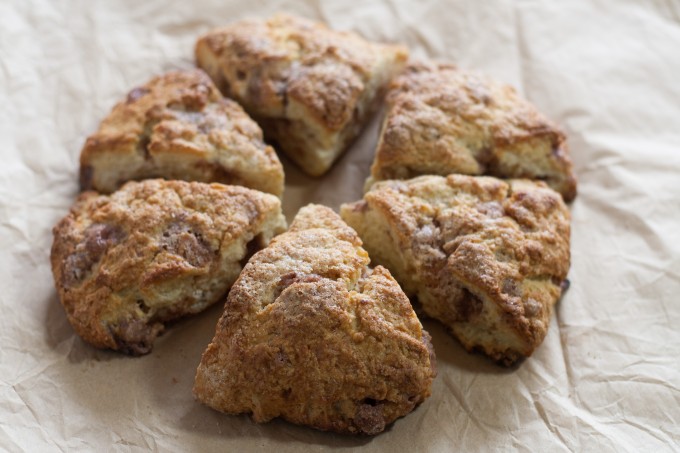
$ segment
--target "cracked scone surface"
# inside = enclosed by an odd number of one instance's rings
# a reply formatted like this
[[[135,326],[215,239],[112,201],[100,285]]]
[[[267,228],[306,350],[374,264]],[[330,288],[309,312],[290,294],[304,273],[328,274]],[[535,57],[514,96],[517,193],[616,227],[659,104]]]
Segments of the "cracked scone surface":
[[[282,166],[272,147],[264,143],[261,129],[236,102],[223,97],[210,78],[201,70],[174,71],[154,78],[144,85],[131,90],[125,100],[117,104],[100,125],[99,129],[87,139],[80,157],[81,189],[110,193],[129,180],[161,178],[240,185],[281,196],[283,191],[284,175]]]
[[[546,336],[553,306],[560,297],[570,264],[570,215],[560,195],[541,182],[522,180],[501,181],[495,178],[452,175],[447,177],[424,176],[404,181],[384,181],[375,184],[362,200],[341,206],[342,218],[358,232],[375,263],[387,266],[409,296],[416,296],[426,314],[442,322],[467,350],[478,350],[507,365],[532,354]]]
[[[179,181],[147,180],[142,182],[131,182],[109,196],[88,192],[81,194],[69,214],[55,226],[51,260],[55,283],[60,300],[75,331],[86,341],[99,348],[108,348],[135,355],[145,354],[151,350],[154,339],[162,332],[165,322],[200,311],[223,298],[237,277],[248,254],[266,245],[274,235],[286,229],[278,197],[242,187]]]
[[[405,66],[408,54],[404,47],[368,42],[354,33],[333,31],[323,24],[284,14],[278,14],[267,20],[244,20],[212,31],[198,40],[196,47],[197,64],[207,72],[226,95],[239,101],[262,126],[268,139],[275,141],[283,151],[307,173],[316,176],[324,174],[338,157],[353,141],[383,98],[386,87],[391,78]]]
[[[372,270],[368,268],[369,258],[355,231],[350,228],[328,207],[310,205],[301,209],[288,232],[276,237],[269,246],[253,256],[232,288],[214,338],[204,353],[197,371],[194,393],[200,401],[218,410],[231,414],[250,413],[255,421],[264,422],[277,417],[323,430],[372,435],[383,431],[388,424],[411,411],[430,395],[435,371],[435,360],[428,333],[423,329],[406,296],[387,270],[379,266]]]
[[[391,85],[387,97],[388,107],[367,186],[377,180],[406,179],[426,174],[445,175],[453,173],[473,175],[487,175],[505,178],[522,178],[543,180],[562,195],[567,202],[576,196],[576,182],[564,133],[527,101],[521,98],[511,86],[501,84],[475,73],[461,70],[452,65],[444,63],[426,62],[412,64]]]

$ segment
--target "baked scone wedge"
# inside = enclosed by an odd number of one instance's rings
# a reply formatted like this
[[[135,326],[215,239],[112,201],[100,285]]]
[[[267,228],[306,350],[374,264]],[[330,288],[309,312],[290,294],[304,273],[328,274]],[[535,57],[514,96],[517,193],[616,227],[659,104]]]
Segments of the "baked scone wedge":
[[[541,343],[546,335],[553,306],[560,297],[570,264],[570,215],[560,195],[541,182],[522,180],[502,181],[494,177],[450,176],[425,176],[403,181],[385,181],[374,184],[361,201],[341,206],[342,218],[358,232],[375,263],[383,265],[390,270],[409,296],[415,296],[427,315],[442,322],[467,350],[480,350],[495,360],[508,365],[531,354]]]
[[[85,341],[99,348],[107,348],[134,355],[149,353],[155,338],[162,332],[166,322],[201,311],[224,298],[251,253],[267,244],[273,236],[285,230],[286,223],[281,211],[280,200],[275,196],[242,187],[179,181],[146,180],[141,182],[130,182],[109,196],[90,192],[81,194],[69,214],[54,227],[54,238],[51,254],[52,270],[59,298],[74,329]]]
[[[300,210],[288,232],[276,237],[268,247],[253,256],[232,288],[213,340],[204,353],[197,371],[194,393],[198,400],[217,410],[231,414],[249,413],[256,422],[264,422],[279,417],[294,423],[337,432],[374,435],[398,418],[410,412],[430,395],[432,381],[435,375],[435,360],[428,333],[423,329],[406,296],[387,270],[379,266],[372,270],[368,268],[369,258],[355,231],[350,228],[331,209],[318,205],[308,205]]]
[[[513,88],[472,72],[465,71],[447,63],[424,62],[411,64],[391,85],[387,97],[388,108],[383,123],[367,188],[375,181],[393,179],[406,179],[428,174],[445,175],[453,173],[542,180],[563,196],[569,202],[576,196],[576,182],[564,133],[527,101],[521,98]]]
[[[324,24],[284,14],[278,14],[267,20],[243,20],[212,31],[199,39],[196,46],[196,63],[210,75],[224,94],[237,100],[260,123],[268,140],[271,140],[309,175],[319,176],[328,171],[332,164],[357,136],[383,98],[387,85],[393,76],[402,70],[408,58],[408,50],[401,46],[379,44],[367,41],[353,33],[329,30]]]
[[[98,130],[87,139],[80,156],[80,181],[82,190],[94,190],[104,193],[111,193],[127,181],[158,178],[240,185],[281,196],[284,184],[283,168],[273,148],[264,143],[261,129],[236,102],[224,98],[211,80],[202,70],[191,70],[170,72],[154,78],[144,85],[133,89],[122,102],[118,103],[100,125]]]

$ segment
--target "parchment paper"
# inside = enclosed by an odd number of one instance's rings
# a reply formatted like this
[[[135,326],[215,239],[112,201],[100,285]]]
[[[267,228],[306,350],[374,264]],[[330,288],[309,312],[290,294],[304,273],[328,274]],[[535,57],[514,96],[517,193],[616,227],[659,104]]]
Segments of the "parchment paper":
[[[410,2],[172,0],[85,1],[11,0],[0,3],[0,314],[0,447],[9,451],[305,451],[320,450],[411,451],[680,451],[680,4],[676,1],[436,1]],[[77,193],[78,156],[83,142],[113,105],[133,87],[166,70],[192,66],[194,39],[210,28],[247,16],[266,16],[281,10],[327,21],[333,28],[354,30],[371,39],[408,44],[414,56],[439,57],[510,82],[564,128],[569,136],[580,192],[573,206],[571,288],[558,306],[546,340],[532,357],[514,369],[501,369],[482,356],[468,354],[435,322],[424,323],[433,336],[440,368],[431,399],[376,438],[354,438],[319,432],[279,421],[259,426],[245,417],[225,416],[195,402],[190,391],[201,353],[213,335],[221,306],[170,327],[150,355],[138,359],[93,349],[75,336],[56,298],[49,263],[52,225],[66,213]],[[375,144],[378,123],[377,119],[324,179],[309,179],[286,161],[285,211],[289,219],[307,202],[322,202],[332,207],[359,198]]]

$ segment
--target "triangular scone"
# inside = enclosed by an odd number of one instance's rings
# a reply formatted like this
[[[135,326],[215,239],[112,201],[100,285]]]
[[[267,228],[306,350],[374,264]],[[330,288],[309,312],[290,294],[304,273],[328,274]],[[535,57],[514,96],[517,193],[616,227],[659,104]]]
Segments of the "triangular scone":
[[[197,371],[194,393],[200,401],[218,410],[231,414],[250,413],[255,421],[264,422],[277,417],[323,430],[351,433],[377,434],[397,418],[406,415],[430,395],[435,369],[434,357],[427,332],[423,329],[406,296],[385,268],[368,269],[369,258],[355,231],[350,228],[329,208],[311,204],[300,210],[289,231],[275,238],[268,247],[253,256],[232,288],[214,338],[204,353]]]
[[[239,101],[262,126],[267,138],[277,142],[281,149],[308,174],[315,176],[323,175],[344,150],[350,145],[382,100],[389,80],[406,65],[408,51],[403,47],[368,42],[354,33],[333,31],[323,24],[279,13],[268,20],[244,20],[210,32],[198,41],[196,47],[197,64],[207,72],[226,95]]]
[[[160,178],[240,185],[281,196],[283,191],[284,175],[282,166],[273,149],[264,143],[261,129],[236,102],[224,98],[208,76],[200,69],[167,73],[153,79],[146,84],[131,91],[125,100],[117,104],[101,124],[98,131],[87,139],[80,158],[80,177],[82,190],[92,189],[109,194],[129,180]]]
[[[82,338],[96,347],[113,349],[134,355],[150,352],[154,340],[163,329],[165,322],[200,311],[223,298],[240,273],[244,261],[256,250],[268,244],[271,238],[286,229],[278,197],[242,187],[179,181],[147,180],[142,182],[130,182],[109,196],[86,192],[81,195],[67,216],[55,226],[51,258],[53,273],[60,300],[74,329]]]
[[[533,105],[520,97],[512,87],[498,83],[474,73],[461,70],[450,64],[430,62],[410,65],[405,72],[392,83],[387,98],[388,107],[367,186],[378,180],[405,179],[427,174],[446,175],[454,173],[473,175],[488,175],[506,178],[525,178],[544,181],[569,201],[576,196],[576,181],[572,168],[565,136],[556,125],[539,113]]]
[[[404,181],[377,182],[361,201],[341,206],[342,218],[357,231],[375,262],[389,268],[409,296],[416,296],[426,314],[442,322],[468,350],[479,349],[494,359],[508,365],[531,354],[545,337],[553,306],[560,296],[570,264],[570,215],[560,195],[541,182],[522,180],[502,181],[491,177],[451,176],[424,176]]]

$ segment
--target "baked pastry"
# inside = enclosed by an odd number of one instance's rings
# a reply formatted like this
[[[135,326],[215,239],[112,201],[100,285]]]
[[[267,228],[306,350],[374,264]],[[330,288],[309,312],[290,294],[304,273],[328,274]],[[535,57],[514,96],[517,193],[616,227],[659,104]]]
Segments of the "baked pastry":
[[[81,194],[69,214],[55,226],[51,262],[58,295],[75,330],[84,340],[99,348],[108,348],[134,355],[149,353],[155,338],[162,332],[165,322],[197,312],[222,299],[241,271],[243,262],[256,250],[266,245],[274,235],[286,229],[278,197],[242,187],[179,181],[147,180],[128,183],[110,196],[87,192]]]
[[[385,181],[374,184],[363,200],[341,206],[342,218],[358,232],[375,263],[384,265],[393,273],[408,295],[416,296],[425,314],[442,322],[467,350],[477,349],[506,365],[528,356],[540,345],[546,335],[553,306],[560,297],[570,263],[570,215],[561,197],[542,182],[523,180],[502,181],[495,178],[449,175],[448,177],[424,176],[404,181]]]
[[[194,393],[199,400],[217,410],[231,414],[250,413],[255,421],[264,422],[277,417],[323,430],[375,435],[396,419],[407,414],[430,395],[432,381],[435,375],[435,360],[428,334],[422,327],[405,295],[387,270],[379,266],[372,270],[368,268],[369,258],[356,233],[328,208],[317,205],[309,205],[300,210],[288,232],[276,237],[268,247],[253,256],[232,288],[214,338],[204,353],[197,371]]]
[[[538,112],[534,106],[520,97],[512,87],[498,83],[474,73],[461,70],[450,64],[429,62],[412,64],[391,85],[387,97],[388,109],[383,123],[367,189],[374,181],[390,179],[406,179],[425,174],[447,175],[453,173],[542,180],[562,195],[567,202],[576,196],[576,184],[565,136],[558,127]]]
[[[284,14],[279,14],[267,20],[244,20],[210,32],[198,40],[196,47],[197,64],[210,75],[224,94],[237,100],[262,126],[267,138],[278,143],[279,147],[309,175],[318,176],[324,174],[344,150],[350,145],[382,100],[387,84],[394,75],[403,69],[408,56],[407,48],[369,42],[353,33],[330,30],[323,24]]]
[[[283,191],[284,175],[282,166],[273,149],[264,143],[261,129],[236,102],[223,98],[209,77],[201,70],[189,70],[168,73],[154,78],[146,84],[131,91],[125,100],[117,104],[101,124],[98,131],[87,139],[80,157],[80,181],[82,190],[92,189],[105,193],[113,192],[126,181],[156,178],[175,179],[240,185],[281,196]]]

